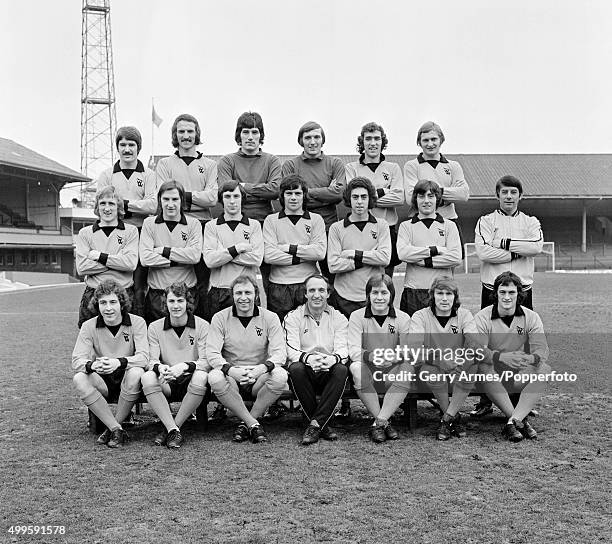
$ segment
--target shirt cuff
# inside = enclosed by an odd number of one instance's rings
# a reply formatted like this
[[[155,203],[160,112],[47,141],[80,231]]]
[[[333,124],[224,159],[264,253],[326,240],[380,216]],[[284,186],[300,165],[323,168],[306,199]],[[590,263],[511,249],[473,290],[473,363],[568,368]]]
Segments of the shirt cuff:
[[[499,363],[500,356],[500,352],[498,351],[494,351],[492,357],[493,363],[495,364]]]
[[[377,191],[377,197],[380,198],[384,196],[385,194],[385,192],[383,188],[378,188]]]
[[[170,260],[170,257],[171,247],[164,247],[162,252],[162,256],[167,259]]]
[[[85,370],[87,374],[91,374],[94,372],[91,367],[92,367],[93,361],[87,361],[85,365]]]
[[[100,255],[98,259],[98,262],[106,266],[108,258],[109,255],[106,253],[100,253]]]
[[[424,259],[424,264],[426,268],[433,268],[433,262],[431,257]]]
[[[129,218],[132,216],[132,212],[129,209],[129,200],[124,200],[124,218]]]
[[[356,269],[359,268],[363,267],[363,251],[359,250],[355,250],[355,255],[354,260]]]
[[[263,363],[265,365],[266,369],[267,372],[271,372],[275,367],[275,365],[274,363],[270,361],[265,361],[267,362]]]
[[[290,245],[289,246],[289,254],[293,255],[295,256],[297,252],[298,248],[298,245],[296,244],[292,244]]]
[[[187,364],[188,368],[186,372],[191,373],[193,373],[196,369],[196,365],[194,362],[190,361],[191,362],[184,362]]]
[[[235,245],[228,248],[227,249],[233,260],[238,254],[238,250],[237,252]]]
[[[429,246],[430,253],[430,257],[433,257],[439,255],[438,248],[437,250],[437,246]]]
[[[160,375],[159,367],[160,365],[159,363],[155,363],[157,364],[154,364],[152,369],[153,371],[156,375],[158,378]]]
[[[292,259],[292,265],[296,265],[301,263],[301,258],[294,255]]]
[[[192,192],[185,191],[185,211],[189,212],[190,210],[191,212],[192,202]]]
[[[225,363],[221,368],[222,373],[226,376],[228,375],[230,368],[231,370],[232,365],[228,363]]]
[[[120,363],[120,367],[121,369],[125,369],[127,367],[128,363],[128,362],[127,358],[123,357],[118,358],[118,359]]]

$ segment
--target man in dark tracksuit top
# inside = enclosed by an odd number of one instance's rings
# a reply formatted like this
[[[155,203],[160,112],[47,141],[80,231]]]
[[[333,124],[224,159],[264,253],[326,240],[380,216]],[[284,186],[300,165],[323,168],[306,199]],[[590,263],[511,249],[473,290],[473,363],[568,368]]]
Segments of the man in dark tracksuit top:
[[[283,177],[292,174],[297,174],[303,179],[308,187],[309,205],[308,209],[322,216],[324,220],[327,234],[331,226],[338,218],[336,206],[342,201],[342,197],[346,184],[344,165],[340,158],[325,155],[322,149],[325,142],[325,134],[321,125],[313,121],[309,121],[300,127],[297,138],[299,145],[303,147],[303,153],[286,161],[283,165],[282,170]],[[320,263],[322,273],[333,283],[333,277],[330,273],[327,262],[324,258]]]
[[[242,211],[247,217],[259,221],[262,227],[266,217],[274,211],[272,201],[278,199],[278,192],[281,176],[281,164],[278,157],[261,151],[265,136],[263,122],[260,114],[253,112],[245,112],[238,117],[235,133],[235,141],[240,147],[237,152],[226,155],[220,159],[218,166],[218,184],[222,185],[225,181],[234,180],[239,181],[248,197],[242,203]],[[264,289],[267,295],[270,270],[269,265],[262,263],[261,270]]]

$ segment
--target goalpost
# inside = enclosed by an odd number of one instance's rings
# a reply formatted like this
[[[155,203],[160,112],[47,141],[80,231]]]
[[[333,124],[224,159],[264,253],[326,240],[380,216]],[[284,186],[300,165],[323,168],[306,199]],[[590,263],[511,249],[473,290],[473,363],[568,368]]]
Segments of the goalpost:
[[[544,242],[542,253],[536,256],[535,257],[535,266],[536,270],[555,271],[555,242]],[[465,273],[475,272],[479,270],[480,266],[480,262],[476,254],[475,243],[465,243],[464,246],[465,251],[464,268]]]

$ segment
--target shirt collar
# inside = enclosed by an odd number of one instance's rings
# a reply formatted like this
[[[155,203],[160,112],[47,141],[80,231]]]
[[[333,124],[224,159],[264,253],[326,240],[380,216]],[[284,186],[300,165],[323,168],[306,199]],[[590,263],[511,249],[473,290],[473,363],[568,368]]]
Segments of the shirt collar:
[[[363,153],[360,155],[359,162],[360,164],[368,166],[366,165],[369,164],[379,164],[386,160],[385,156],[381,152],[380,156],[380,159],[378,163],[365,163],[365,153]]]
[[[318,161],[322,161],[324,158],[324,152],[322,151],[319,157],[312,157],[308,156],[304,151],[300,156],[300,157],[303,161],[307,161],[311,160],[314,161],[314,160]]]
[[[185,327],[195,329],[195,319],[194,315],[190,312],[187,312],[187,317],[188,315],[187,321]],[[171,324],[170,317],[166,316],[164,320],[164,323],[163,330],[167,330],[174,327]]]
[[[350,215],[350,212],[345,218],[343,223],[345,228],[349,226],[354,223],[349,219]],[[368,213],[368,218],[366,222],[371,223],[377,223],[377,221],[375,217],[369,212]]]
[[[203,155],[203,153],[199,151],[198,151],[195,157],[188,156],[186,157],[193,158],[194,160],[201,159]],[[178,148],[174,153],[178,158],[183,159],[183,158],[179,153]]]
[[[411,219],[411,223],[416,223],[420,221],[423,222],[430,218],[420,219],[416,213]],[[433,220],[434,220],[440,223],[444,223],[444,219],[438,212]]]
[[[308,304],[304,304],[304,316],[308,316],[314,319],[314,317],[310,312],[308,306]],[[327,303],[323,309],[323,313],[331,314],[331,309],[330,307]]]
[[[118,222],[117,226],[113,227],[113,228],[121,230],[125,230],[125,225],[123,221],[119,219]],[[102,228],[99,224],[99,220],[95,221],[92,229],[94,233]]]
[[[417,160],[419,164],[423,164],[424,163],[429,161],[425,159],[424,160],[423,154],[424,153],[420,153],[417,157]],[[440,152],[440,158],[438,162],[441,163],[448,163],[448,160]]]
[[[499,315],[497,303],[494,303],[492,306],[491,320],[496,319],[501,319],[501,316]],[[506,316],[504,317],[509,317],[524,316],[525,315],[522,307],[518,304],[517,305],[515,311],[515,313],[511,316]]]
[[[125,311],[122,316],[122,320],[120,324],[121,325],[131,326],[131,320],[129,314]],[[99,313],[97,319],[96,324],[96,328],[102,328],[107,327],[106,323],[105,323],[102,315],[100,314]]]
[[[373,314],[371,308],[371,304],[368,302],[366,306],[365,311],[364,317],[366,318],[379,317],[383,317]],[[396,314],[395,307],[391,306],[388,313],[386,317],[396,318]]]
[[[135,167],[134,171],[139,172],[145,172],[144,167],[141,161],[137,159],[136,169]],[[117,173],[122,171],[122,170],[120,166],[120,161],[117,161],[114,166],[113,169],[113,173]]]
[[[258,157],[262,155],[262,151],[261,148],[259,148],[257,153],[253,155],[248,155],[244,153],[240,148],[237,152],[237,153],[239,156],[247,158],[253,158]]]
[[[227,221],[224,217],[223,212],[217,219],[217,225],[225,224],[228,222]],[[242,212],[242,217],[239,221],[239,222],[248,226],[249,224],[249,218],[243,213]]]
[[[166,222],[163,218],[163,212],[160,213],[160,214],[156,216],[155,221],[155,223],[160,224]],[[182,211],[181,214],[181,219],[177,222],[184,225],[187,225],[187,222],[186,217]]]
[[[232,304],[232,316],[237,317],[255,317],[260,315],[259,307],[256,304],[254,308],[253,316],[238,316],[235,304]]]
[[[501,215],[507,217],[516,217],[519,213],[519,209],[517,208],[513,214],[509,215],[500,209],[502,208],[497,208],[496,211]]]
[[[303,213],[300,217],[304,218],[305,219],[310,219],[310,213],[307,211],[303,211]],[[279,219],[283,218],[288,217],[284,210],[281,210],[279,213]]]

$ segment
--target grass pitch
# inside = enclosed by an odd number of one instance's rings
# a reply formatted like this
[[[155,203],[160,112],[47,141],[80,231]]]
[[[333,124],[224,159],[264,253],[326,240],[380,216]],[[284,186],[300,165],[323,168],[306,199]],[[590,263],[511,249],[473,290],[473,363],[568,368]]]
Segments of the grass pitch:
[[[356,418],[338,427],[340,440],[304,448],[299,446],[302,424],[298,413],[266,425],[271,443],[259,445],[230,443],[233,421],[211,426],[206,434],[187,426],[185,447],[175,452],[150,445],[158,426],[146,406],[128,447],[114,451],[96,445],[86,426],[86,413],[71,385],[70,355],[76,336],[77,308],[83,285],[0,294],[0,355],[2,374],[0,401],[0,443],[2,454],[0,500],[0,542],[140,543],[153,542],[258,543],[293,542],[541,543],[611,542],[612,536],[609,508],[611,431],[608,418],[611,411],[611,369],[612,275],[572,275],[536,274],[534,303],[548,333],[553,369],[577,373],[576,383],[551,383],[534,422],[540,439],[511,445],[500,438],[503,419],[498,414],[478,422],[468,421],[468,437],[440,443],[435,440],[437,413],[426,403],[419,403],[419,429],[411,436],[401,426],[402,440],[375,446],[366,439],[368,420]],[[477,275],[459,275],[462,304],[473,311],[478,310],[480,291]],[[11,525],[64,525],[66,535],[15,536],[6,532]]]

